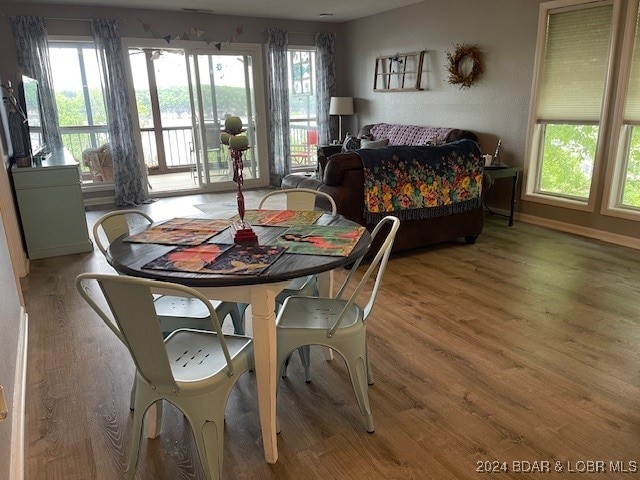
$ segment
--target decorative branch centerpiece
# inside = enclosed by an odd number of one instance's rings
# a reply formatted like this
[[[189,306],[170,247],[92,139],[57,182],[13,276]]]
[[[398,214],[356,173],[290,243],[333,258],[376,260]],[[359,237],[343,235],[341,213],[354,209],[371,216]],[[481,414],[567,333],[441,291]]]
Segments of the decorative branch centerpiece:
[[[243,181],[243,154],[249,147],[247,137],[239,134],[244,131],[242,121],[238,116],[230,116],[225,121],[225,129],[220,135],[221,142],[229,147],[231,157],[233,166],[233,179],[237,186],[237,199],[238,213],[240,220],[232,225],[234,232],[234,242],[237,244],[258,244],[258,240],[257,236],[249,223],[244,220],[245,212],[245,207],[244,196],[242,191]]]

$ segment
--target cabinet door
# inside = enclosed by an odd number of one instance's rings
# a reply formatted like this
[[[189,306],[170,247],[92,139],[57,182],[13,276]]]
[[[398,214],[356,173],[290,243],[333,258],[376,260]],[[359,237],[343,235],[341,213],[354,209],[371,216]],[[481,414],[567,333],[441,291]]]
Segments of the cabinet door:
[[[14,176],[19,210],[29,258],[34,259],[80,252],[92,251],[92,244],[89,238],[77,167],[72,166],[67,168],[34,168],[27,172],[17,172]]]

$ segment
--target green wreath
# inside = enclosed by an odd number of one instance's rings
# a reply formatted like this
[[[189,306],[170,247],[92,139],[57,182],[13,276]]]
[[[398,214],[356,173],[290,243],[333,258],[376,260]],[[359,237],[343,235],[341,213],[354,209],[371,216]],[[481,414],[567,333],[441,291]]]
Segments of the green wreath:
[[[464,44],[457,45],[453,53],[447,52],[446,55],[449,63],[447,69],[449,76],[448,83],[455,85],[460,85],[460,88],[469,88],[478,78],[483,72],[482,54],[476,45],[471,45]],[[470,60],[472,64],[471,69],[466,72],[461,69],[462,64],[466,59]]]

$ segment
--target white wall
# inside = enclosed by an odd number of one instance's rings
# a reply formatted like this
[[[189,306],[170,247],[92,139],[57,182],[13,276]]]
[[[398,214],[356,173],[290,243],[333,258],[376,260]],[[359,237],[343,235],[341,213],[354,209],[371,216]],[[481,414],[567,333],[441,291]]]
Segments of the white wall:
[[[493,153],[497,137],[503,138],[502,160],[511,165],[523,166],[533,71],[540,0],[430,0],[345,24],[339,55],[345,59],[346,75],[339,74],[342,94],[356,97],[356,116],[347,118],[346,129],[355,133],[363,124],[380,122],[463,128],[478,132],[484,153]],[[428,50],[427,89],[419,92],[373,92],[373,76],[376,56],[410,51]],[[516,209],[525,214],[571,225],[640,239],[640,230],[636,222],[606,216],[518,200]],[[484,54],[485,73],[475,85],[466,90],[447,83],[446,53],[462,43],[477,44]],[[505,207],[508,200],[508,189],[504,188],[500,199]],[[491,195],[499,193],[495,188]]]
[[[483,134],[482,141],[486,153],[493,153],[497,136],[503,138],[504,160],[509,163],[522,165],[524,152],[535,46],[539,0],[432,0],[351,22],[345,32],[345,48],[349,59],[348,92],[356,97],[357,125],[352,124],[353,129],[367,123],[383,122],[463,128]],[[418,92],[373,92],[373,75],[376,57],[381,55],[414,51],[427,49],[425,77],[422,82],[426,89]],[[448,83],[446,51],[453,52],[457,43],[477,44],[483,53],[485,72],[473,87],[462,89]]]
[[[16,276],[13,269],[3,220],[8,216],[5,212],[7,208],[13,208],[13,205],[0,204],[0,384],[4,389],[5,398],[9,407],[9,417],[0,423],[0,479],[10,479],[10,472],[12,457],[12,441],[17,433],[13,430],[17,424],[14,420],[16,414],[21,422],[24,414],[20,410],[20,402],[14,406],[14,388],[16,384],[16,374],[22,375],[21,371],[16,373],[16,365],[22,365],[17,356],[23,345],[19,345],[22,315],[21,304],[21,296],[18,289]],[[6,170],[4,170],[4,161],[0,161],[2,169],[0,176],[6,176]],[[4,157],[2,145],[0,141],[0,160]],[[18,445],[13,445],[18,453],[22,451]],[[14,462],[19,460],[13,457]]]

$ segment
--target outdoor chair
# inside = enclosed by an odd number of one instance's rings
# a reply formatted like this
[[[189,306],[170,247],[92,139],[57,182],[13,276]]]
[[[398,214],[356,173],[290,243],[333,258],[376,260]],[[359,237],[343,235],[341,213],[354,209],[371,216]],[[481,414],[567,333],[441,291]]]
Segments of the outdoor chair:
[[[155,295],[155,304],[162,331],[165,336],[174,330],[180,328],[192,328],[209,330],[211,325],[208,316],[208,311],[201,302],[186,298],[163,295]],[[130,209],[109,212],[98,219],[93,226],[93,236],[96,244],[101,252],[106,255],[108,245],[120,236],[130,232],[130,222],[142,221],[144,225],[153,223],[153,219],[142,211]],[[212,300],[218,317],[223,321],[227,316],[231,317],[235,333],[243,336],[245,332],[244,313],[248,305]],[[107,241],[106,245],[103,240],[103,234]]]
[[[331,196],[324,192],[309,189],[299,188],[294,189],[287,189],[277,190],[267,193],[261,200],[257,209],[262,209],[265,204],[271,199],[277,196],[286,195],[285,209],[299,211],[311,211],[315,210],[315,202],[317,197],[325,199],[330,206],[332,215],[336,215],[337,211],[335,202]],[[292,280],[276,297],[276,307],[278,311],[288,297],[293,295],[308,296],[318,296],[318,292],[317,279],[316,275],[310,275]],[[305,380],[308,384],[311,380],[310,373],[310,349],[307,345],[298,350],[304,370]],[[282,377],[287,377],[287,369],[290,358],[288,358],[281,370]]]
[[[136,391],[130,456],[125,478],[130,480],[134,479],[138,460],[145,413],[150,406],[160,400],[166,400],[178,408],[188,420],[193,430],[199,455],[207,479],[221,479],[222,470],[225,408],[230,392],[241,374],[253,368],[253,346],[251,337],[235,335],[224,335],[214,308],[207,298],[195,290],[181,285],[125,276],[85,273],[76,277],[76,287],[81,295],[111,330],[127,347],[136,367]],[[153,294],[154,289],[172,290],[202,303],[208,311],[211,331],[180,329],[174,331],[164,339],[158,322]],[[107,304],[109,309],[102,309],[96,300]],[[102,299],[97,292],[97,285],[102,293]]]
[[[374,429],[373,419],[368,397],[368,385],[373,384],[373,376],[367,353],[366,332],[366,321],[373,307],[400,222],[396,217],[387,216],[378,223],[372,233],[372,240],[376,237],[384,226],[388,224],[389,230],[386,237],[366,271],[348,299],[343,298],[364,256],[360,257],[355,263],[335,297],[329,298],[302,296],[291,296],[286,299],[277,317],[277,365],[282,369],[288,357],[295,350],[307,345],[323,345],[340,353],[346,362],[353,387],[360,410],[365,415],[367,432],[373,433]],[[375,280],[367,302],[362,307],[355,301],[377,268]]]

